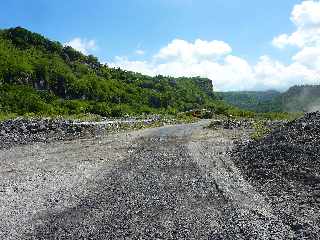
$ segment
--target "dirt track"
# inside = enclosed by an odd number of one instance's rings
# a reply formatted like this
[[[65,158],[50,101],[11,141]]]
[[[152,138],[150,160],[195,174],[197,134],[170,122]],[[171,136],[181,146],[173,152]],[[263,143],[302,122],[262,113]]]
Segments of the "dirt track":
[[[282,223],[262,196],[245,180],[226,153],[232,148],[234,139],[243,137],[244,132],[232,130],[213,130],[202,129],[208,123],[204,121],[196,124],[171,126],[103,137],[96,139],[31,145],[0,151],[0,239],[290,239],[294,237],[290,227]]]

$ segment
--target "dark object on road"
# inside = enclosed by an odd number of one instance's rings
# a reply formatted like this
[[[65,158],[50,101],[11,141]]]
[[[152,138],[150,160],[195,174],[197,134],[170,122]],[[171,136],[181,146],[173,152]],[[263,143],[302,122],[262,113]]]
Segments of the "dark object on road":
[[[233,154],[234,160],[236,164],[242,171],[247,178],[262,194],[267,196],[268,200],[274,208],[275,214],[279,216],[284,224],[290,226],[296,235],[296,239],[320,239],[320,112],[306,114],[304,117],[287,124],[281,128],[277,129],[259,141],[253,141],[239,146]]]

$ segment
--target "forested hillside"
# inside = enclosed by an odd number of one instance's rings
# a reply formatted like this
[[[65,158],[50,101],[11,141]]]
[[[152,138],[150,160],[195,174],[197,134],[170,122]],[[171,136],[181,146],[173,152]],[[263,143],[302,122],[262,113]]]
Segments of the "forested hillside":
[[[230,104],[238,107],[244,109],[257,112],[305,112],[320,111],[320,85],[304,85],[302,86],[294,86],[290,88],[285,92],[281,93],[276,91],[254,92],[222,92],[216,93],[216,96]]]
[[[273,102],[272,102],[274,98],[280,95],[280,92],[271,90],[269,91],[250,91],[228,92],[221,92],[217,93],[217,96],[221,99],[232,105],[245,109],[252,111],[259,112],[267,112],[280,111],[279,106],[275,106]]]
[[[199,77],[193,78],[176,78],[160,76],[152,77],[119,69],[111,68],[99,62],[97,58],[91,55],[87,56],[80,53],[72,48],[50,40],[36,33],[19,27],[0,31],[0,112],[11,112],[19,114],[32,113],[55,114],[67,114],[92,113],[104,116],[121,116],[125,114],[156,113],[160,112],[173,113],[197,108],[210,107],[224,112],[228,110],[243,112],[235,108],[231,108],[215,97],[211,80]]]
[[[305,85],[303,86],[292,86],[289,90],[274,98],[273,103],[274,106],[280,106],[282,111],[293,112],[305,112],[320,111],[320,85]]]

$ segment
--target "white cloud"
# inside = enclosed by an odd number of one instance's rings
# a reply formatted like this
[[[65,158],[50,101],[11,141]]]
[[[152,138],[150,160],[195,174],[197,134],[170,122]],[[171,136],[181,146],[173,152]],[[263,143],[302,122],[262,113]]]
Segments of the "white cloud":
[[[145,51],[140,49],[137,49],[135,52],[135,54],[140,55],[144,55],[145,53]]]
[[[259,61],[254,67],[255,78],[260,88],[264,89],[268,88],[281,90],[286,89],[291,86],[298,84],[298,85],[305,84],[315,84],[319,79],[320,70],[313,70],[304,65],[297,62],[294,62],[288,65],[282,63],[267,56],[261,56]]]
[[[318,1],[312,1],[308,0],[310,1],[304,1],[300,4],[295,5],[294,8],[292,12],[291,20],[298,26],[302,27],[319,26],[320,22],[320,2]]]
[[[162,60],[174,59],[178,59],[184,62],[198,62],[204,59],[209,58],[216,58],[222,56],[231,52],[232,50],[230,46],[226,43],[222,41],[213,41],[209,42],[198,39],[193,43],[190,43],[184,40],[179,39],[175,39],[170,43],[167,46],[163,47],[155,57],[156,58]]]
[[[295,5],[292,11],[290,20],[296,25],[296,31],[290,34],[282,34],[272,40],[275,47],[284,48],[288,46],[295,46],[299,48],[298,52],[292,58],[293,63],[285,68],[281,63],[277,63],[278,68],[276,68],[279,77],[283,77],[290,80],[291,84],[301,83],[299,84],[308,83],[320,83],[320,1],[303,1],[302,3]]]
[[[245,59],[231,54],[226,54],[218,59],[212,54],[212,58],[208,58],[206,54],[188,54],[177,51],[173,51],[175,55],[164,49],[172,49],[171,44],[159,50],[159,52],[149,61],[131,61],[126,57],[117,57],[113,63],[109,65],[113,67],[118,67],[132,71],[139,72],[153,76],[160,74],[178,77],[183,76],[199,76],[211,78],[216,89],[221,90],[259,90],[274,89],[283,90],[295,84],[301,84],[306,83],[310,84],[315,83],[320,80],[320,68],[312,68],[306,65],[305,61],[312,57],[308,52],[299,54],[292,58],[296,61],[286,65],[267,56],[262,56],[256,64],[250,65]],[[185,41],[181,41],[182,46],[175,46],[175,49],[184,49],[188,45],[190,49],[195,48],[189,46],[193,44]]]
[[[278,36],[273,39],[272,43],[275,47],[283,49],[281,48],[283,48],[287,46],[288,45],[295,45],[295,42],[298,42],[296,41],[286,34],[282,34]]]
[[[155,74],[152,65],[145,61],[129,61],[127,57],[119,57],[119,56],[115,58],[115,62],[111,63],[106,63],[111,67],[119,67],[130,71],[139,72],[147,75],[154,76]]]
[[[69,46],[77,50],[86,55],[91,51],[94,50],[96,50],[97,46],[95,41],[94,40],[90,40],[78,38],[75,38],[70,41],[64,44],[64,46]]]
[[[320,1],[304,1],[294,7],[291,16],[291,20],[297,27],[296,31],[291,34],[283,34],[273,39],[273,44],[279,48],[283,48],[289,45],[297,46],[299,50],[292,58],[292,63],[283,63],[268,56],[261,56],[256,63],[251,64],[245,59],[233,54],[231,46],[223,41],[207,41],[199,39],[193,42],[189,42],[185,40],[176,39],[160,49],[151,59],[144,61],[131,61],[125,57],[117,57],[111,66],[117,67],[154,76],[160,74],[178,77],[183,76],[198,76],[210,78],[213,82],[214,87],[219,90],[263,90],[270,89],[285,90],[292,85],[301,84],[320,84]]]
[[[291,14],[291,20],[297,28],[297,30],[291,34],[282,34],[274,38],[273,41],[274,46],[281,48],[283,48],[289,45],[297,46],[301,48],[309,46],[313,46],[315,45],[320,46],[320,1],[304,1],[300,4],[295,5]]]
[[[320,47],[305,47],[292,57],[293,61],[300,63],[312,69],[320,69]]]

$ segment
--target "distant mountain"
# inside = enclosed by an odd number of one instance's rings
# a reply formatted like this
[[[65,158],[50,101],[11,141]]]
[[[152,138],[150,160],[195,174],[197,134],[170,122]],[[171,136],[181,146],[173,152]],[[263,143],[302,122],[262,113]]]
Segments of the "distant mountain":
[[[294,112],[311,112],[320,110],[320,85],[305,85],[301,86],[293,86],[287,91],[278,96],[273,99],[273,104],[281,106],[281,111]]]
[[[237,107],[248,110],[258,112],[270,112],[278,110],[279,111],[280,110],[278,106],[275,106],[275,103],[273,103],[273,99],[281,95],[281,93],[277,91],[270,90],[268,91],[252,91],[224,92],[220,92],[216,93],[217,96],[228,103]]]
[[[320,110],[320,85],[303,85],[301,86],[294,86],[290,88],[285,92],[281,93],[276,91],[271,91],[257,92],[251,91],[229,92],[221,92],[217,93],[217,96],[228,103],[237,107],[257,112],[311,112]]]

